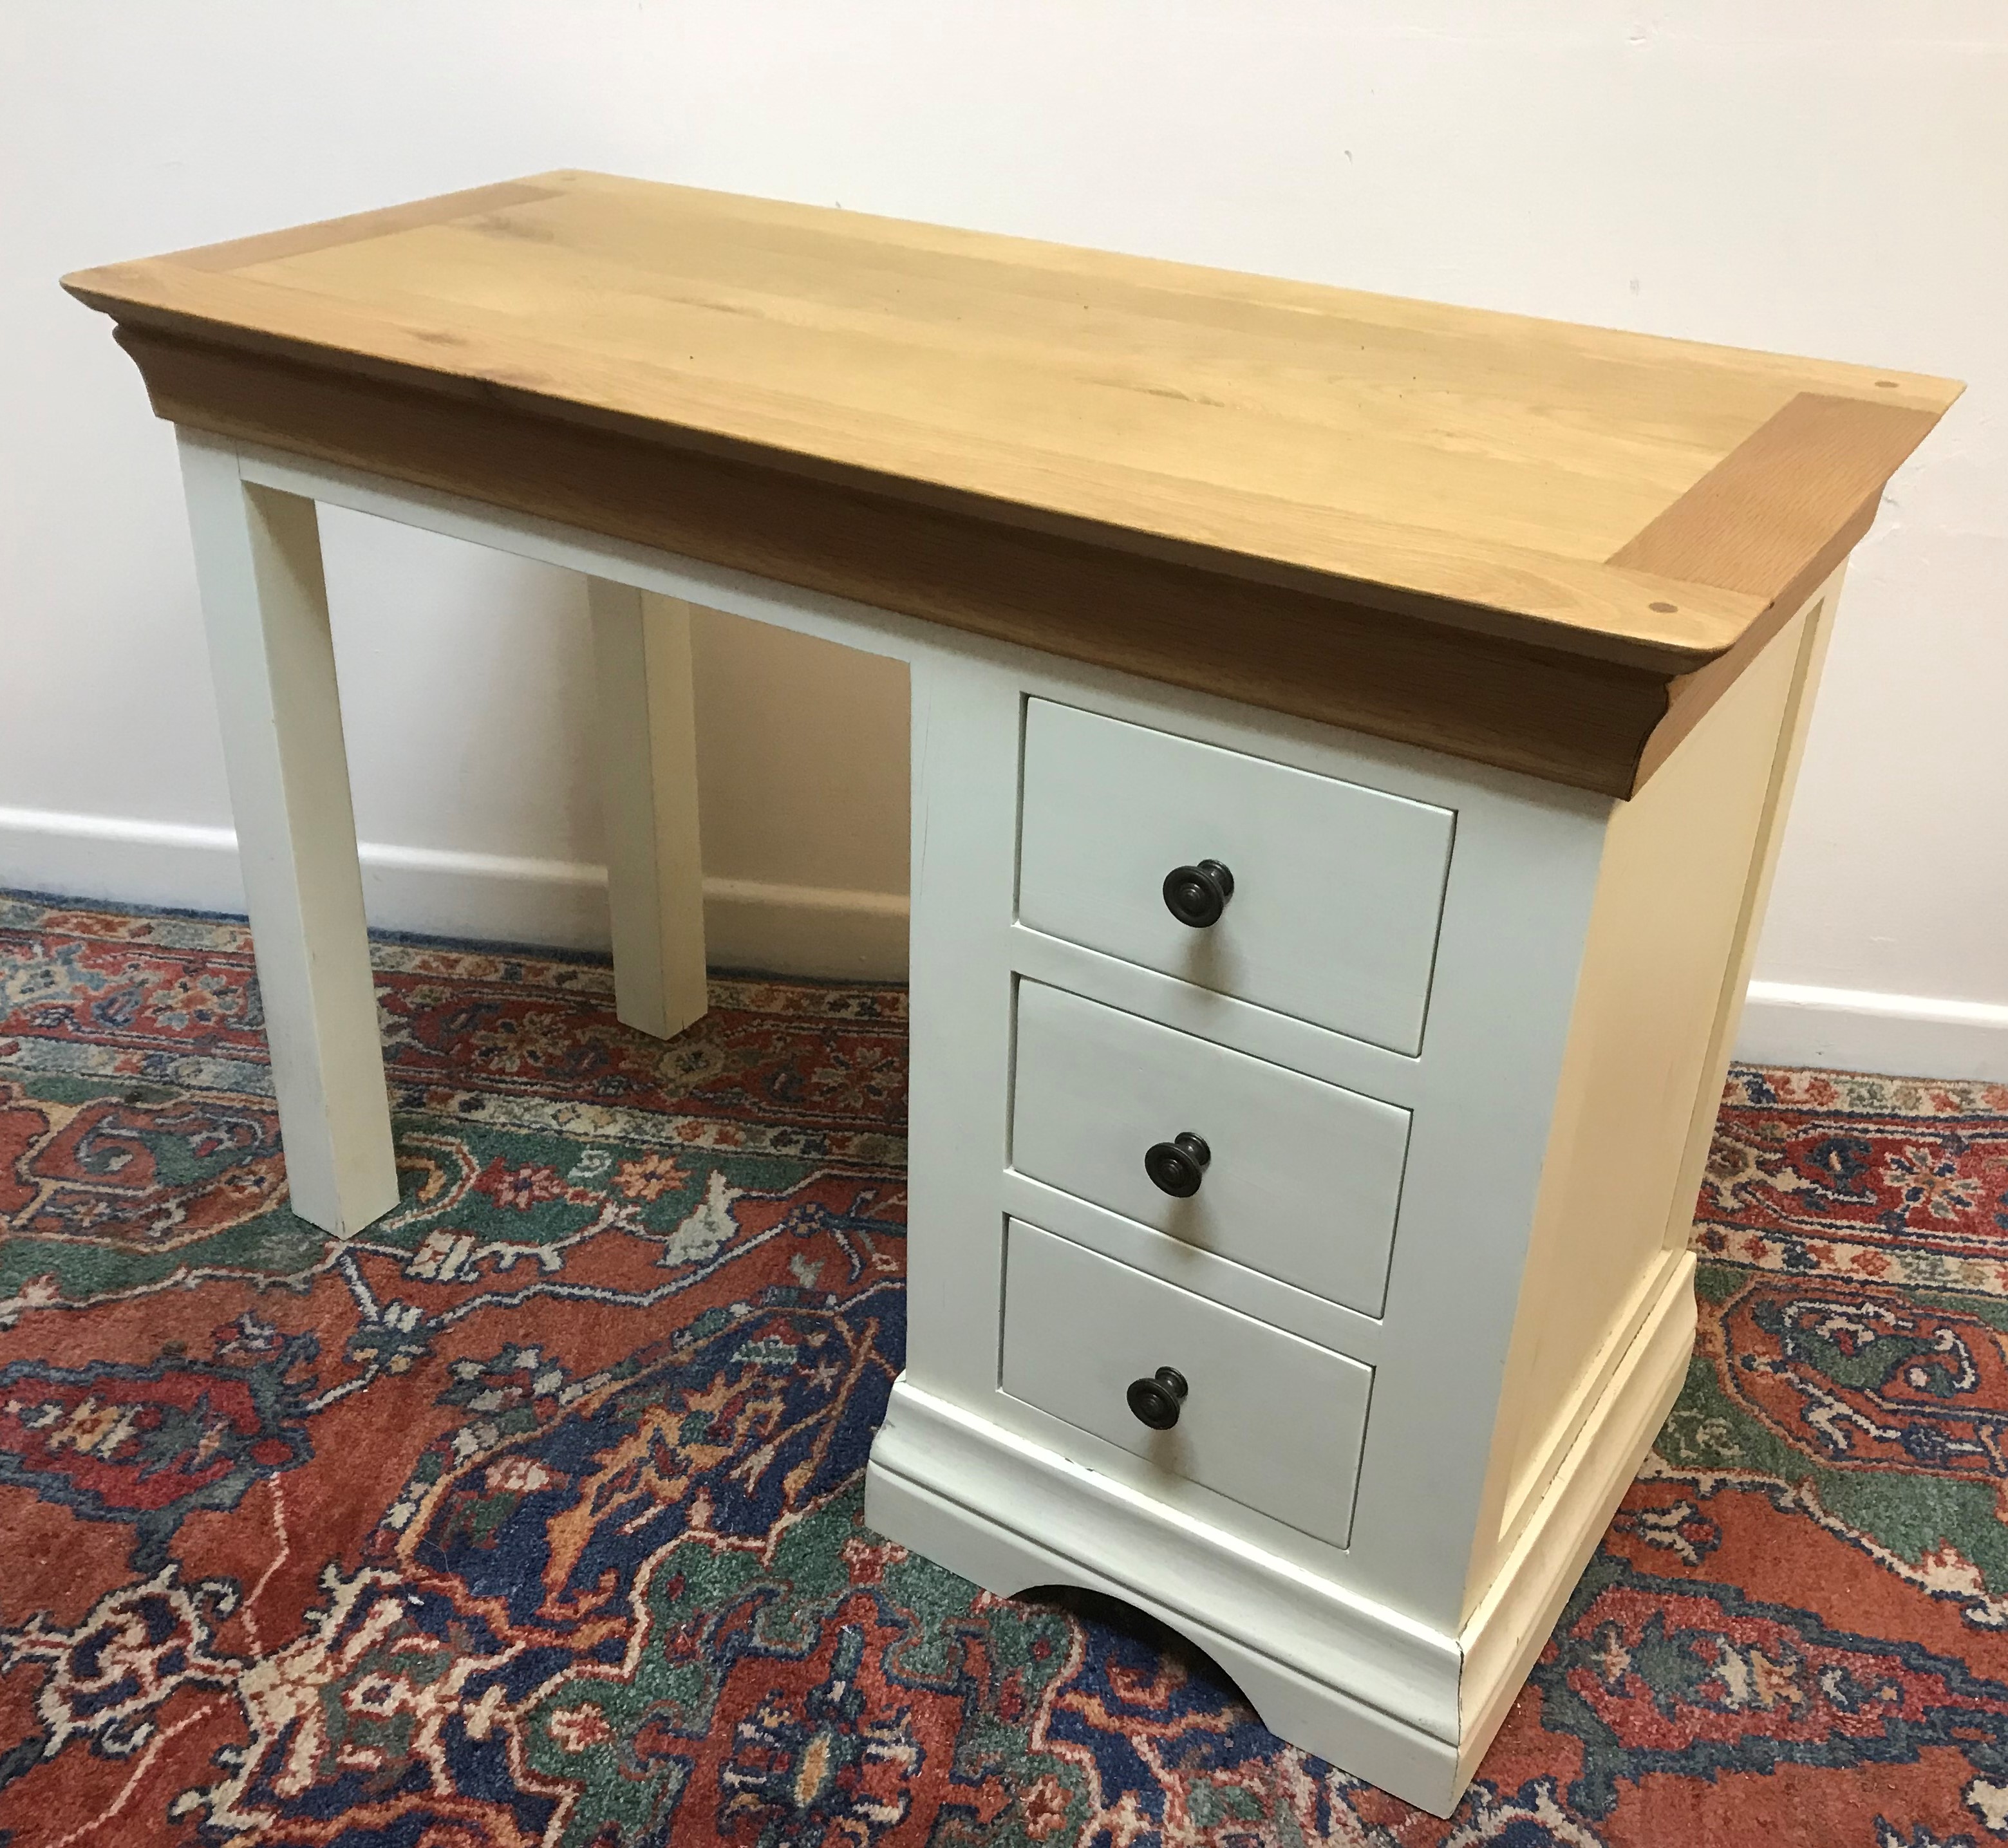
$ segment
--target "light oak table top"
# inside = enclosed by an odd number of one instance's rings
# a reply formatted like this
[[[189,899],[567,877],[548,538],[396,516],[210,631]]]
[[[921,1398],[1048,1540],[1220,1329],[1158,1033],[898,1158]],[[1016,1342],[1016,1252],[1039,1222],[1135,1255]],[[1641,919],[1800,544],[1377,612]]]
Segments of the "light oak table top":
[[[66,277],[71,292],[115,317],[163,416],[890,608],[963,629],[1624,795],[1665,754],[1670,708],[1713,691],[1762,644],[1867,530],[1886,480],[1959,394],[1937,378],[1688,344],[597,175],[560,172]]]

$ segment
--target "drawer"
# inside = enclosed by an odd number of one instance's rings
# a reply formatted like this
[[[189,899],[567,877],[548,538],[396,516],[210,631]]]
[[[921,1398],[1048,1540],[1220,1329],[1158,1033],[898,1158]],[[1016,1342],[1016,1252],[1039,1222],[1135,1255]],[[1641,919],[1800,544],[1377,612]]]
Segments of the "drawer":
[[[1449,811],[1043,700],[1027,705],[1018,913],[1027,926],[1407,1055],[1419,1053],[1455,818]],[[1172,915],[1163,893],[1167,874],[1211,859],[1232,874],[1233,891],[1217,924],[1194,928]]]
[[[1408,1111],[1028,979],[1019,983],[1010,1148],[1017,1171],[1214,1253],[1370,1315],[1380,1313],[1408,1143]],[[1146,1172],[1146,1151],[1183,1133],[1198,1136],[1209,1154],[1196,1193],[1182,1197],[1161,1190]]]
[[[1348,1544],[1373,1369],[1015,1220],[1008,1224],[1002,1385],[1009,1394],[1153,1464],[1338,1546]],[[1172,1429],[1153,1429],[1130,1410],[1127,1389],[1168,1366],[1183,1376],[1187,1390]]]

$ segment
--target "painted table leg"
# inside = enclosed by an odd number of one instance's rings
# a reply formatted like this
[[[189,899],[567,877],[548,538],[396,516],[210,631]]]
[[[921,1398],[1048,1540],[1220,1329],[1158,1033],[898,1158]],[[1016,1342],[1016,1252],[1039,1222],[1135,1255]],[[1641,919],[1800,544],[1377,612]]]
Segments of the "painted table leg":
[[[617,1016],[624,1023],[651,1035],[669,1037],[702,1016],[708,1009],[688,605],[605,580],[588,579],[599,700],[599,736]]]
[[[313,501],[246,483],[228,443],[183,431],[180,451],[199,581],[267,1032],[293,1211],[336,1235],[353,1235],[396,1204],[398,1186],[315,507]]]

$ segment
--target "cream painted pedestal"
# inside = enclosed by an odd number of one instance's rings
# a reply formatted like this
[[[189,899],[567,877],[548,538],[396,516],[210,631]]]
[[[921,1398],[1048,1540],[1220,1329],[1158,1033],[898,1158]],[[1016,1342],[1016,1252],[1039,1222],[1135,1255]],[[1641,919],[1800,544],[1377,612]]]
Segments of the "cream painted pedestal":
[[[1005,1595],[1043,1585],[1094,1588],[1150,1611],[1213,1655],[1282,1737],[1438,1814],[1448,1814],[1472,1773],[1686,1376],[1695,1322],[1688,1235],[1837,578],[1811,600],[1630,804],[1045,663],[960,663],[917,687],[910,1359],[871,1457],[866,1509],[871,1525]],[[1069,824],[1027,812],[1045,700],[1424,805],[1454,817],[1423,1030],[1414,1054],[1388,1050],[1034,928],[1020,885],[1034,829]],[[1045,1181],[1013,1136],[1014,1000],[1023,1087],[1027,1003],[1054,989],[1246,1057],[1197,1072],[1191,1124],[1214,1143],[1201,1198],[1230,1160],[1211,1124],[1276,1067],[1407,1112],[1405,1147],[1381,1293],[1346,1306],[1176,1236]],[[1161,1362],[1237,1405],[1183,1450],[1126,1418],[1119,1381]],[[1289,1396],[1298,1342],[1370,1367],[1356,1414],[1346,1387]],[[1129,1284],[1138,1271],[1230,1312],[1215,1327],[1150,1323],[1172,1301]],[[1235,870],[1237,892],[1214,931],[1230,932],[1256,895],[1232,825],[1190,841]],[[1352,1491],[1342,1521],[1324,1520],[1302,1477],[1341,1469]],[[1117,1353],[1105,1380],[1068,1380],[1098,1330]],[[1327,1150],[1287,1137],[1258,1153],[1319,1171]],[[1299,949],[1306,970],[1345,950],[1312,920]],[[1071,1262],[1051,1284],[1053,1239],[1126,1268]],[[1071,1297],[1082,1307],[1060,1327],[1018,1327]],[[1095,1050],[1076,1043],[1041,1060],[1087,1062]],[[1320,1231],[1335,1242],[1354,1233],[1338,1213]]]

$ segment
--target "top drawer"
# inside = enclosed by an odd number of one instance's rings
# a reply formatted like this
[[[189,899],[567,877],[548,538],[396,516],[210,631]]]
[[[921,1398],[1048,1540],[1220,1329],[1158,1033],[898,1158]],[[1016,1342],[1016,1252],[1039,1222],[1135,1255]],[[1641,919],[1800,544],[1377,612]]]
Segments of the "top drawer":
[[[1018,914],[1027,926],[1407,1055],[1419,1053],[1455,818],[1444,809],[1036,698],[1028,704]],[[1232,893],[1215,924],[1195,927],[1172,915],[1163,887],[1172,871],[1211,860],[1232,874]]]

